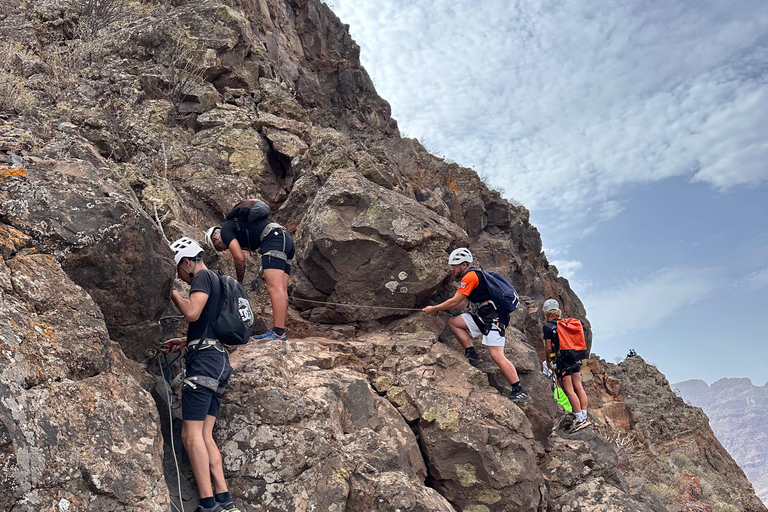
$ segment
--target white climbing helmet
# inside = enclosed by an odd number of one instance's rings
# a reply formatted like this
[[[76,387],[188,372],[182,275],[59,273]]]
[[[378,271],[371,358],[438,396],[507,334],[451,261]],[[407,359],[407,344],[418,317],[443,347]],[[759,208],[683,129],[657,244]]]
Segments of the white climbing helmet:
[[[465,248],[458,248],[451,252],[449,259],[449,265],[456,265],[460,264],[464,262],[471,264],[474,259],[469,249]]]
[[[202,252],[204,252],[203,248],[194,240],[188,237],[182,237],[175,241],[170,246],[171,250],[175,253],[175,261],[177,266],[178,266],[182,258],[193,258],[197,256]]]
[[[545,314],[556,311],[559,311],[560,309],[558,302],[554,299],[547,299],[543,304],[542,309]]]
[[[205,236],[205,240],[208,245],[215,248],[214,242],[213,242],[212,238],[216,231],[221,229],[220,226],[213,226],[206,231]]]

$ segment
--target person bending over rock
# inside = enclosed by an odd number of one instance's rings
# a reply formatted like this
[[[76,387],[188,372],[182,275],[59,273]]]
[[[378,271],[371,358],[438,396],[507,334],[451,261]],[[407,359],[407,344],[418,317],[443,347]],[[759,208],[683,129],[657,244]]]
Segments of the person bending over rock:
[[[572,407],[576,419],[570,431],[575,432],[592,425],[587,415],[588,399],[581,381],[580,371],[582,364],[577,351],[561,348],[558,332],[558,323],[561,313],[558,302],[553,299],[549,299],[544,302],[542,309],[546,318],[546,322],[543,327],[543,336],[547,354],[554,354],[554,358],[549,357],[551,366],[554,359],[554,371]],[[578,327],[581,331],[581,336],[583,340],[583,330],[579,322]]]
[[[214,425],[222,400],[222,394],[232,372],[227,352],[221,343],[213,337],[213,331],[209,324],[215,322],[220,293],[219,277],[205,266],[202,256],[204,251],[198,243],[188,237],[182,237],[171,244],[177,266],[178,278],[191,285],[189,298],[183,298],[177,290],[173,290],[171,298],[174,304],[189,323],[186,338],[174,338],[164,342],[162,353],[177,352],[186,347],[185,363],[186,377],[182,386],[182,440],[188,455],[201,500],[195,512],[240,512],[229,494],[223,471],[222,457],[212,435]]]
[[[291,270],[291,263],[295,253],[294,241],[283,227],[265,217],[251,222],[235,219],[225,221],[222,225],[209,228],[206,233],[206,242],[218,251],[229,250],[233,256],[237,279],[242,285],[245,274],[245,257],[242,249],[260,250],[264,278],[267,291],[270,297],[273,313],[273,328],[262,334],[254,336],[253,339],[276,340],[287,341],[285,326],[288,303],[288,283]]]
[[[487,347],[492,359],[513,387],[508,399],[517,402],[524,402],[532,399],[523,388],[514,365],[504,355],[505,337],[505,329],[509,321],[509,315],[502,319],[493,305],[486,303],[491,297],[481,272],[471,268],[473,257],[468,248],[458,248],[449,255],[449,264],[454,278],[460,282],[459,288],[453,297],[440,304],[423,308],[423,312],[430,314],[439,311],[463,308],[470,304],[471,313],[466,313],[450,318],[447,325],[465,350],[465,355],[473,366],[482,362],[472,343],[471,338],[482,335],[482,344]]]

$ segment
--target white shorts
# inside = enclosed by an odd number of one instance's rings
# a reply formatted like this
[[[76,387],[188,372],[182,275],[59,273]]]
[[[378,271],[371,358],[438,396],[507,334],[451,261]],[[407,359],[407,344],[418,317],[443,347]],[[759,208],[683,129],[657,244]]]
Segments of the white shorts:
[[[482,345],[489,346],[505,346],[505,338],[501,336],[499,332],[495,330],[491,330],[488,334],[482,337]],[[471,315],[467,313],[463,313],[461,316],[469,329],[471,337],[481,336],[482,334]]]

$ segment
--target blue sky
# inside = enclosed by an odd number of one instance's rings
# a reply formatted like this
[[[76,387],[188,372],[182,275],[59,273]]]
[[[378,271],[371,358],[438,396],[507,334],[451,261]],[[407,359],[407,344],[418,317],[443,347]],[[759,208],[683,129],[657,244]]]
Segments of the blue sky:
[[[595,332],[594,351],[611,362],[633,348],[665,373],[671,383],[697,377],[710,383],[722,377],[749,377],[757,386],[768,382],[768,312],[768,4],[765,0],[693,1],[528,0],[524,1],[429,0],[413,1],[332,0],[328,2],[362,48],[361,59],[382,97],[389,101],[403,135],[419,138],[431,152],[473,168],[508,197],[530,208],[533,223],[540,229],[547,254],[583,300]]]

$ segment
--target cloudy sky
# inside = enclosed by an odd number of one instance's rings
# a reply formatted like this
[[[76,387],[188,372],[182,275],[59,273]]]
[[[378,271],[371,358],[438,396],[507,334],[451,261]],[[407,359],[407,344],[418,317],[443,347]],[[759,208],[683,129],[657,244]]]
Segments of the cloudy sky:
[[[768,382],[768,31],[768,3],[764,0],[629,0],[528,0],[524,1],[458,0],[332,0],[328,2],[362,48],[361,59],[382,97],[389,101],[403,135],[417,138],[434,153],[474,169],[511,198],[529,207],[549,257],[583,300],[595,332],[594,351],[611,362],[633,348],[665,373],[671,383],[697,377],[710,383],[722,377],[749,376],[758,386]]]

